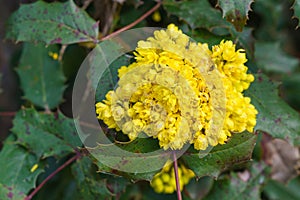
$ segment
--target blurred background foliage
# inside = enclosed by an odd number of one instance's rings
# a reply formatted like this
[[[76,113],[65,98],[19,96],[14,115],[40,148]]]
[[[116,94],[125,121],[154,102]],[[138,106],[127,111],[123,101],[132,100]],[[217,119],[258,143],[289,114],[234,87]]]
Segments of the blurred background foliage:
[[[183,31],[197,41],[207,43],[211,46],[217,44],[224,39],[230,39],[247,52],[249,70],[253,73],[259,74],[263,73],[276,83],[268,87],[268,80],[261,84],[257,82],[253,90],[265,104],[273,104],[265,110],[264,116],[273,115],[272,121],[279,119],[280,125],[276,133],[258,130],[256,142],[251,161],[232,169],[223,171],[217,180],[207,176],[192,181],[183,189],[183,199],[300,199],[300,179],[299,130],[294,129],[299,127],[300,95],[300,29],[298,29],[300,12],[300,0],[245,0],[241,1],[203,0],[182,1],[164,0],[161,7],[134,27],[165,27],[171,23],[178,25]],[[1,0],[0,15],[0,60],[1,70],[0,109],[2,113],[0,117],[0,146],[1,150],[0,161],[0,199],[21,199],[56,169],[67,161],[75,153],[73,147],[80,146],[80,141],[71,140],[69,144],[65,144],[65,139],[70,140],[70,134],[75,132],[70,119],[64,116],[72,118],[71,101],[72,87],[78,70],[82,62],[94,45],[92,41],[67,40],[62,42],[56,39],[51,45],[51,35],[43,39],[32,37],[29,26],[20,22],[27,17],[20,12],[13,24],[21,23],[19,29],[25,29],[21,38],[10,27],[12,13],[18,9],[21,3],[25,5],[37,1],[25,0],[16,1]],[[162,199],[177,199],[175,194],[170,195],[156,194],[146,181],[131,182],[125,178],[97,172],[97,167],[89,158],[83,157],[56,175],[35,195],[33,199]],[[99,22],[99,33],[92,29],[87,35],[101,38],[131,23],[156,5],[156,1],[146,0],[75,0],[76,5],[83,8],[90,17]],[[20,111],[12,122],[14,115],[21,107],[34,108],[40,111],[54,112],[59,115],[63,127],[55,125],[56,118],[32,109]],[[36,145],[46,138],[51,138],[56,149],[46,148],[47,144]],[[32,63],[43,68],[26,69],[27,63]],[[273,95],[264,94],[265,90],[256,91],[264,87],[269,88]],[[64,44],[67,44],[62,58],[57,58]],[[44,79],[37,78],[37,82],[31,83],[33,77],[38,77],[42,75],[49,75]],[[28,171],[36,162],[40,166],[33,172]],[[36,141],[26,135],[26,131],[36,135]],[[44,83],[47,93],[35,93],[43,90],[39,87]],[[15,44],[8,39],[4,40],[5,36],[15,41],[26,41]],[[282,99],[295,110],[286,108]],[[48,29],[40,24],[39,31]],[[280,99],[276,96],[276,88],[278,88]],[[126,59],[117,63],[129,63]],[[276,130],[268,126],[266,130]],[[66,132],[62,136],[55,133]],[[258,75],[257,79],[266,77]],[[18,176],[12,180],[16,172]],[[42,42],[37,45],[32,43]]]

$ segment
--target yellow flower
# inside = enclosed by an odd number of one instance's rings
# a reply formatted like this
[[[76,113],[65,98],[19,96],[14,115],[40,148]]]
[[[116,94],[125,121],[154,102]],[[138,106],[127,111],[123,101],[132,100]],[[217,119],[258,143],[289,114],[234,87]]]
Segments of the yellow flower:
[[[222,41],[210,50],[207,44],[191,42],[188,36],[184,35],[175,25],[171,24],[166,30],[155,31],[153,36],[144,41],[139,41],[134,55],[136,61],[128,66],[123,66],[118,70],[119,82],[115,91],[110,91],[103,102],[96,103],[96,116],[111,128],[122,131],[129,136],[130,140],[134,140],[141,132],[158,139],[161,147],[165,149],[181,149],[186,143],[193,144],[196,150],[204,150],[210,145],[224,144],[232,134],[246,131],[253,132],[256,122],[257,111],[251,103],[251,99],[243,95],[243,91],[247,89],[254,80],[254,75],[247,74],[246,55],[243,49],[237,49],[233,41]],[[162,183],[158,181],[158,186]]]
[[[155,192],[160,193],[165,193],[170,194],[176,191],[176,183],[174,171],[174,168],[172,164],[173,163],[167,162],[161,171],[155,175],[150,183]],[[180,189],[183,190],[183,187],[188,184],[191,179],[195,177],[195,175],[193,171],[187,168],[182,164],[179,164],[178,169],[178,175],[180,185]]]

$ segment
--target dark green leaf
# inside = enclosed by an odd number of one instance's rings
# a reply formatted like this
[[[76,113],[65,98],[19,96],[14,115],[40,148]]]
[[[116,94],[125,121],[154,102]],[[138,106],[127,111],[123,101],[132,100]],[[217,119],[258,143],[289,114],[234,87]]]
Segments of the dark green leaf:
[[[278,91],[277,89],[278,85],[270,81],[265,75],[261,74],[257,74],[255,80],[251,85],[249,89],[245,92],[246,96],[249,96],[253,105],[255,106],[259,113],[257,116],[257,124],[254,130],[258,130],[266,132],[273,136],[273,137],[285,139],[292,144],[296,145],[300,145],[300,118],[299,113],[294,110],[278,96]]]
[[[294,58],[283,51],[280,47],[279,43],[260,42],[256,42],[255,47],[255,58],[257,62],[258,67],[263,70],[267,72],[284,73],[290,73],[295,70],[295,69],[299,64],[299,63],[298,59]]]
[[[130,57],[123,55],[114,61],[104,72],[100,80],[99,81],[98,86],[96,92],[96,98],[95,96],[96,102],[98,102],[104,100],[106,95],[108,91],[112,90],[116,87],[118,80],[118,69],[122,67],[123,66],[128,66],[130,63]]]
[[[153,7],[155,2],[151,1],[147,1],[141,2],[142,1],[135,2],[129,1],[127,0],[123,6],[121,11],[119,20],[117,25],[118,25],[119,28],[121,28],[131,23],[137,19]],[[143,20],[133,27],[134,28],[140,28],[148,26],[147,25],[147,21],[145,20]]]
[[[38,159],[35,155],[30,153],[20,146],[11,141],[6,141],[3,148],[0,153],[0,164],[1,168],[0,173],[0,183],[8,187],[0,188],[0,197],[8,193],[2,193],[2,191],[7,191],[12,193],[14,197],[23,196],[29,192],[33,188],[35,188],[38,175],[42,173],[43,169],[39,166],[35,171],[31,172],[33,166],[38,163]]]
[[[219,174],[224,171],[231,168],[235,165],[241,164],[246,162],[250,160],[251,156],[256,140],[256,135],[246,132],[242,133],[234,134],[227,144],[215,146],[204,158],[200,158],[200,153],[194,150],[191,150],[185,153],[185,155],[181,157],[185,163],[189,168],[193,170],[198,177],[202,177],[207,175],[209,176],[218,177]]]
[[[223,12],[223,17],[227,19],[227,20],[235,26],[236,30],[241,31],[243,31],[242,30],[248,19],[248,13],[251,9],[251,4],[255,1],[253,0],[219,0],[219,3],[218,3],[221,8]]]
[[[300,94],[300,73],[293,73],[284,77],[282,81],[282,86],[283,96],[284,98],[294,109],[299,110],[300,110],[300,95],[296,95],[296,94]]]
[[[71,172],[71,165],[67,166],[58,173],[53,177],[47,181],[47,182],[39,191],[34,197],[33,199],[40,200],[82,200],[82,198],[76,184],[75,178]],[[68,156],[58,160],[52,157],[45,159],[46,164],[45,173],[41,174],[38,179],[39,184],[43,181],[51,174],[61,166],[67,161],[69,157]]]
[[[264,189],[264,191],[269,198],[270,199],[278,199],[293,200],[300,199],[300,190],[299,192],[300,185],[300,181],[299,177],[297,177],[289,182],[286,186],[282,183],[277,182],[273,180],[270,180],[267,184]]]
[[[51,114],[47,114],[39,113],[33,109],[25,109],[18,112],[13,122],[13,127],[12,131],[15,133],[18,138],[16,143],[20,144],[29,149],[39,157],[46,158],[44,157],[54,156],[61,157],[69,153],[74,152],[74,148],[81,145],[79,138],[72,120],[67,118],[60,113],[59,113],[57,117]]]
[[[286,38],[291,36],[289,35],[284,36],[285,29],[286,27],[289,23],[290,19],[287,19],[286,15],[287,15],[288,8],[287,1],[277,0],[256,0],[254,4],[253,5],[253,9],[257,17],[260,17],[254,21],[255,25],[255,26],[259,26],[255,31],[255,35],[257,40],[258,39],[262,41],[274,41],[283,40],[283,42],[286,42],[288,38]]]
[[[98,35],[98,23],[88,16],[86,12],[77,7],[73,0],[70,0],[64,3],[57,2],[51,3],[47,3],[43,1],[38,1],[31,4],[22,4],[18,10],[14,13],[13,13],[8,22],[6,37],[17,41],[39,41],[48,44],[53,44],[58,43],[63,44],[67,44],[90,41],[96,42]]]
[[[36,105],[42,107],[46,109],[51,109],[56,107],[62,100],[63,92],[65,88],[64,83],[65,80],[60,63],[52,58],[51,55],[59,52],[58,46],[50,46],[46,49],[42,44],[34,45],[29,43],[25,43],[24,45],[22,54],[18,68],[16,69],[21,81],[21,86],[25,94],[25,98],[29,100]]]
[[[210,3],[206,0],[179,1],[171,0],[165,0],[164,2],[163,0],[163,5],[166,10],[169,14],[172,14],[177,16],[181,19],[187,22],[192,28],[192,29],[199,28],[205,28],[211,31],[216,28],[228,28],[232,25],[229,23],[224,19],[223,19],[220,11],[211,7]]]
[[[260,163],[254,163],[249,171],[240,172],[236,173],[232,172],[229,176],[215,182],[213,188],[205,199],[205,200],[209,200],[218,199],[222,196],[222,199],[230,199],[235,200],[239,199],[248,200],[256,200],[260,199],[260,189],[265,180],[265,176],[268,172],[266,166]]]
[[[0,182],[0,199],[3,200],[22,200],[27,196],[24,193],[19,191],[12,187],[9,187],[5,185],[2,185]]]
[[[186,34],[190,36],[190,37],[198,42],[202,43],[206,43],[210,46],[218,45],[223,39],[230,39],[230,37],[228,35],[227,37],[215,35],[212,33],[204,29],[195,29],[197,30],[192,30]]]
[[[79,160],[78,159],[76,163],[72,165],[72,173],[73,173],[76,180],[78,189],[80,192],[82,197],[80,198],[88,200],[93,199],[103,199],[107,198],[113,194],[108,190],[107,185],[107,180],[105,179],[99,180],[100,175],[96,173],[96,168],[93,167],[93,164],[91,160],[87,157],[83,157],[83,158]]]
[[[242,32],[238,32],[234,29],[231,29],[230,31],[233,38],[233,41],[236,41],[244,50],[245,48],[246,53],[248,58],[253,58],[254,54],[254,39],[252,35],[252,28],[249,28],[245,27]]]
[[[298,22],[297,28],[299,28],[300,13],[300,1],[299,0],[295,0],[293,5],[292,8],[294,11],[294,16],[292,17],[297,18]]]
[[[170,157],[171,152],[167,151],[162,151],[159,153],[154,152],[161,149],[160,148],[157,140],[152,139],[148,138],[139,138],[129,143],[123,144],[109,144],[99,145],[95,148],[89,150],[92,154],[97,160],[95,162],[100,172],[120,175],[129,178],[133,180],[146,180],[150,181],[157,171],[159,171]]]

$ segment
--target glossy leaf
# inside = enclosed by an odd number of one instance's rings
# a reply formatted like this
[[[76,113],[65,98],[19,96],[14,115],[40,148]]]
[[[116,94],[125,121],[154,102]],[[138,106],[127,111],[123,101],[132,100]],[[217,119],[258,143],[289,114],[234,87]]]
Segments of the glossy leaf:
[[[257,116],[257,124],[255,130],[263,131],[268,133],[273,137],[285,139],[292,144],[296,145],[300,145],[300,117],[299,113],[294,110],[278,96],[278,89],[277,91],[278,84],[271,82],[268,77],[260,73],[255,76],[255,81],[251,85],[249,89],[245,92],[246,96],[251,97],[251,103],[255,106],[259,113]]]
[[[192,28],[192,29],[199,28],[205,28],[211,31],[216,28],[228,28],[232,25],[226,21],[226,20],[222,18],[222,15],[220,11],[212,7],[208,1],[206,0],[179,1],[171,0],[165,0],[164,2],[163,0],[163,5],[166,10],[169,14],[172,14],[177,16],[181,19],[187,22]]]
[[[18,112],[13,122],[13,127],[12,132],[16,134],[17,138],[17,143],[27,148],[34,153],[39,157],[45,158],[51,156],[61,157],[75,151],[74,148],[82,145],[76,131],[73,120],[67,118],[60,113],[56,116],[51,114],[47,114],[39,113],[33,109],[23,109]]]
[[[251,9],[251,4],[255,1],[253,0],[219,0],[218,3],[218,4],[221,8],[223,12],[223,17],[225,18],[231,23],[235,26],[236,30],[241,31],[246,23],[246,22],[248,19],[248,13]]]
[[[282,73],[290,73],[295,70],[299,63],[298,59],[294,58],[293,57],[289,55],[281,49],[279,43],[260,42],[256,42],[255,47],[255,58],[257,62],[258,67],[263,70],[267,72]]]
[[[28,43],[25,43],[24,45],[22,54],[18,68],[16,70],[19,76],[21,82],[21,86],[24,92],[24,98],[29,100],[36,105],[42,107],[46,109],[51,109],[56,107],[62,100],[62,96],[65,88],[64,83],[65,79],[63,74],[61,65],[58,60],[53,59],[51,55],[60,53],[57,46],[50,46],[46,48],[41,44],[36,45]]]
[[[91,41],[96,42],[98,35],[98,23],[88,16],[86,12],[77,7],[73,0],[69,0],[64,3],[57,2],[47,3],[41,0],[31,4],[22,4],[18,10],[14,13],[13,13],[8,22],[6,38],[12,39],[18,41],[34,41],[43,42],[47,44],[54,44],[58,43],[63,44],[67,44]]]
[[[294,0],[294,4],[293,4],[292,8],[294,11],[294,16],[292,17],[297,18],[298,22],[297,28],[299,28],[299,24],[300,20],[299,22],[300,18],[300,1],[298,0]]]
[[[256,163],[252,165],[251,169],[243,172],[239,172],[235,173],[233,171],[230,175],[226,176],[215,183],[212,189],[208,195],[203,199],[208,200],[218,199],[222,196],[222,199],[230,199],[234,200],[238,199],[249,200],[255,200],[260,199],[260,189],[265,181],[265,176],[268,174],[266,166],[264,164]]]
[[[8,191],[8,193],[3,193],[14,197],[19,196],[23,196],[29,192],[33,188],[36,186],[36,181],[39,174],[43,172],[43,169],[39,167],[35,171],[31,172],[33,166],[38,163],[38,157],[31,153],[25,150],[25,149],[11,141],[6,141],[3,148],[0,153],[0,164],[1,168],[0,173],[0,182],[3,186],[3,188],[0,187],[0,198],[2,194],[3,195],[2,191]]]
[[[246,132],[242,133],[234,134],[232,138],[228,142],[228,143],[223,145],[219,145],[215,147],[202,158],[199,157],[201,152],[192,149],[186,153],[182,158],[184,162],[189,168],[193,170],[198,177],[208,176],[212,176],[216,178],[222,172],[233,167],[235,165],[241,164],[246,162],[250,160],[251,156],[256,140],[256,135]]]

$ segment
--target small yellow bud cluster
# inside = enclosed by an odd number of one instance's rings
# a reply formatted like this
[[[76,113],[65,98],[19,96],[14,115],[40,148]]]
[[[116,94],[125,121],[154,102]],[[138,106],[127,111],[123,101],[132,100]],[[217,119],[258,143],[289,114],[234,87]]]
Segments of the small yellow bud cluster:
[[[54,52],[49,52],[48,56],[49,55],[53,60],[58,60],[59,56],[58,53]]]
[[[150,184],[157,193],[166,193],[170,194],[176,191],[176,183],[174,171],[174,167],[173,167],[172,163],[167,163],[163,168],[161,172],[157,173],[153,178]],[[178,173],[180,186],[180,190],[182,190],[184,186],[188,184],[191,179],[196,176],[192,170],[188,169],[183,165],[182,164],[178,166]]]

